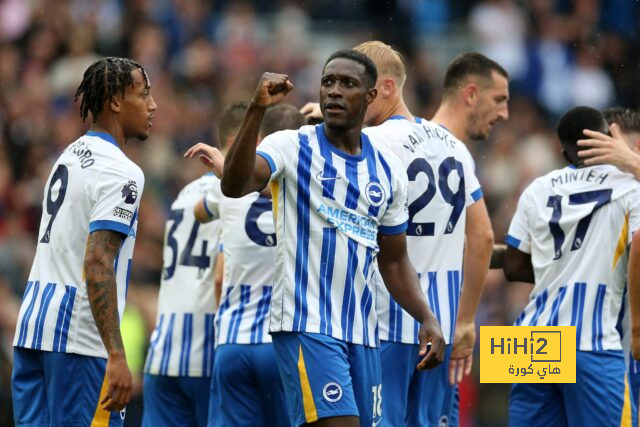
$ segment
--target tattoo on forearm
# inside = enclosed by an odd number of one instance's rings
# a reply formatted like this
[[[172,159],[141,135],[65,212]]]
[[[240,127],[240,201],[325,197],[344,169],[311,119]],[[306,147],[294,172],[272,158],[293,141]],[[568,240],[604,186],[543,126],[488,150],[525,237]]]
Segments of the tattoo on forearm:
[[[123,344],[120,331],[116,282],[113,262],[123,240],[124,236],[118,233],[107,230],[100,230],[90,234],[88,239],[84,264],[88,298],[92,313],[101,337],[107,351],[122,350]]]

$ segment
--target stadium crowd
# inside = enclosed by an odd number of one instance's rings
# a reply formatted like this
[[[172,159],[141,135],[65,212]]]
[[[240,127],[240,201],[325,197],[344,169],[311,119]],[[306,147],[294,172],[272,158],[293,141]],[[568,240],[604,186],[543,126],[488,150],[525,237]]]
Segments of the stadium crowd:
[[[65,146],[85,132],[73,96],[84,70],[99,57],[107,55],[127,56],[143,64],[149,75],[158,107],[152,134],[144,144],[129,144],[127,155],[145,171],[146,185],[139,213],[139,228],[123,329],[129,364],[137,379],[136,401],[128,406],[127,424],[137,425],[141,411],[141,373],[150,334],[155,322],[155,298],[160,280],[164,229],[170,204],[180,188],[203,173],[199,165],[182,159],[184,151],[199,140],[215,146],[219,112],[227,103],[249,98],[262,71],[286,72],[297,87],[285,101],[300,106],[316,99],[321,65],[329,52],[375,38],[393,44],[404,54],[408,72],[405,96],[413,112],[429,119],[440,101],[443,68],[458,52],[477,49],[503,65],[511,75],[509,120],[496,126],[488,142],[467,144],[476,161],[497,242],[502,242],[522,189],[533,179],[563,163],[552,125],[561,113],[573,105],[640,107],[638,23],[640,4],[623,0],[472,1],[412,0],[342,2],[327,0],[236,1],[174,0],[152,1],[82,0],[0,0],[0,272],[0,425],[10,425],[10,357],[18,310],[35,249],[44,185],[53,163]],[[507,385],[479,384],[476,374],[462,384],[461,426],[506,424]],[[511,325],[526,301],[530,285],[507,284],[501,270],[490,271],[477,325]]]

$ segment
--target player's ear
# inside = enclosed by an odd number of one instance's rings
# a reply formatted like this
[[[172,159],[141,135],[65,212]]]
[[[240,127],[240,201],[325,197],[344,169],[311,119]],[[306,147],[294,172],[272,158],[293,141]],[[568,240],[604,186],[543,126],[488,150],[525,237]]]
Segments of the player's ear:
[[[122,105],[122,99],[119,98],[121,97],[116,96],[112,96],[107,102],[109,107],[111,111],[115,113],[119,113],[121,111]]]
[[[368,88],[367,93],[365,99],[365,103],[367,106],[371,104],[375,99],[376,98],[378,93],[376,88],[374,87],[369,89]]]
[[[384,98],[386,98],[390,96],[390,95],[394,93],[396,85],[394,80],[391,78],[387,77],[383,79],[381,87],[381,91],[380,95]]]
[[[574,164],[573,161],[570,156],[568,152],[563,148],[561,151],[564,159],[570,164],[572,165]]]
[[[476,83],[470,83],[462,88],[462,94],[465,104],[469,106],[473,106],[477,102],[478,96],[478,88]]]

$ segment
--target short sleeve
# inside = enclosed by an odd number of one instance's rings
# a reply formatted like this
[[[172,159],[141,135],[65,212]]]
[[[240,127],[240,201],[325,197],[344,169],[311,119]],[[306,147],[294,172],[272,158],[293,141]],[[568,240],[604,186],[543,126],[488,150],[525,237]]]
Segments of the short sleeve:
[[[217,183],[205,193],[203,204],[205,211],[210,219],[216,219],[220,217],[220,213],[219,209],[220,201],[223,197],[220,189],[219,183]]]
[[[475,203],[483,197],[483,192],[479,181],[475,173],[475,164],[471,155],[464,145],[465,144],[461,143],[464,151],[463,160],[463,168],[465,180],[465,198],[467,207]]]
[[[144,185],[144,176],[141,170],[133,164],[129,165],[117,161],[105,167],[97,176],[93,189],[93,204],[90,215],[89,233],[99,230],[111,230],[128,235],[136,217]]]
[[[297,131],[279,131],[268,136],[260,143],[255,153],[266,160],[271,170],[271,179],[278,178],[285,170],[288,164],[294,164],[298,154],[297,145]]]
[[[390,235],[399,234],[405,232],[408,226],[408,179],[406,173],[402,167],[392,167],[393,200],[381,220],[379,228],[379,233]]]
[[[510,225],[508,233],[505,240],[506,244],[515,248],[522,252],[530,254],[531,252],[531,232],[527,215],[528,212],[532,212],[530,199],[531,186],[524,191],[519,200],[517,208]]]
[[[631,194],[629,198],[630,202],[630,205],[628,209],[628,242],[631,242],[634,233],[640,229],[640,186],[636,186],[636,188]]]

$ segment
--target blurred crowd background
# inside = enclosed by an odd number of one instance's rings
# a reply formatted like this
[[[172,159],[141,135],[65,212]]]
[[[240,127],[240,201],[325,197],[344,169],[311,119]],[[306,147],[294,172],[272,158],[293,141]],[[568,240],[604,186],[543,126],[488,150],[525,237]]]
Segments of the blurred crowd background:
[[[227,103],[249,98],[262,71],[286,72],[297,87],[285,100],[297,106],[316,100],[322,64],[332,51],[374,39],[390,43],[404,54],[409,75],[404,94],[413,113],[430,119],[439,103],[444,68],[456,54],[469,50],[481,51],[504,66],[511,75],[510,120],[495,127],[489,141],[466,141],[474,155],[498,242],[503,241],[520,192],[532,179],[562,164],[553,124],[560,114],[574,105],[640,107],[639,1],[628,0],[485,0],[351,0],[0,0],[0,300],[0,425],[11,425],[10,394],[11,345],[20,302],[34,254],[45,181],[58,154],[86,130],[88,123],[82,123],[73,96],[85,68],[102,55],[130,56],[147,69],[158,108],[149,140],[129,143],[127,155],[143,168],[146,176],[126,315],[123,323],[129,363],[138,380],[135,400],[128,406],[127,425],[138,425],[142,408],[140,379],[148,338],[155,322],[155,304],[162,266],[164,225],[170,205],[180,188],[203,172],[198,163],[182,159],[182,153],[196,141],[217,144],[215,131],[219,113]],[[478,384],[477,359],[474,374],[461,385],[461,427],[506,425],[509,385]],[[524,305],[530,286],[506,283],[501,271],[491,271],[476,323],[484,325],[510,325]]]

